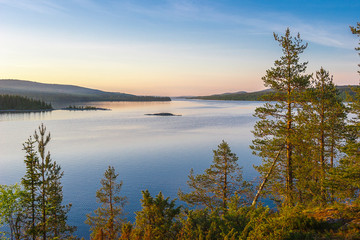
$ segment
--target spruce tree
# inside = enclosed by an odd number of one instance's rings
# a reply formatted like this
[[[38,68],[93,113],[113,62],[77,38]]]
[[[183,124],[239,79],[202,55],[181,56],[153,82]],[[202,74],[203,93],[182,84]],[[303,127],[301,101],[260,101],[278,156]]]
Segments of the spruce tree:
[[[283,55],[280,59],[275,61],[274,67],[266,71],[266,75],[262,78],[266,87],[270,87],[276,93],[267,99],[273,101],[265,103],[264,106],[256,109],[255,116],[261,119],[255,125],[253,133],[255,137],[252,147],[254,153],[262,158],[263,164],[257,167],[257,169],[263,177],[268,171],[278,152],[284,149],[281,154],[277,165],[267,185],[270,185],[272,194],[277,200],[282,201],[287,205],[294,205],[295,182],[294,169],[295,165],[293,153],[294,153],[295,130],[294,119],[296,109],[301,101],[301,94],[309,85],[310,75],[305,74],[307,62],[300,63],[300,55],[306,48],[308,44],[303,44],[299,34],[295,37],[291,36],[289,28],[287,29],[284,36],[279,36],[274,33],[274,37],[282,49]]]
[[[184,193],[180,190],[178,194],[180,199],[186,202],[192,206],[196,205],[197,206],[207,207],[212,210],[221,207],[225,212],[227,209],[229,200],[235,193],[244,196],[248,193],[249,185],[246,181],[243,181],[241,168],[237,164],[238,157],[233,153],[232,153],[228,144],[223,140],[222,143],[218,145],[218,149],[213,151],[214,154],[213,163],[203,174],[194,175],[193,169],[191,169],[188,182],[188,186],[193,190],[189,193]]]
[[[102,239],[118,239],[120,236],[122,225],[124,222],[123,214],[124,215],[123,209],[126,202],[126,197],[119,196],[120,191],[123,183],[122,182],[118,183],[116,181],[118,176],[115,172],[114,167],[109,166],[105,172],[104,177],[100,182],[102,186],[96,193],[97,202],[102,204],[99,208],[94,211],[94,217],[88,214],[85,223],[90,225],[90,230],[92,231],[91,235],[94,239],[96,235],[97,236],[102,236]]]

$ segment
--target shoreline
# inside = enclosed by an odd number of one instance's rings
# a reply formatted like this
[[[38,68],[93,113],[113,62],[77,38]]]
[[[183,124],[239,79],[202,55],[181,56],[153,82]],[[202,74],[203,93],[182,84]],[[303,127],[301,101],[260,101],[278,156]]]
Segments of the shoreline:
[[[8,110],[0,110],[0,113],[28,113],[43,112],[49,112],[54,110],[56,109],[51,109],[35,110],[20,110],[10,109]]]

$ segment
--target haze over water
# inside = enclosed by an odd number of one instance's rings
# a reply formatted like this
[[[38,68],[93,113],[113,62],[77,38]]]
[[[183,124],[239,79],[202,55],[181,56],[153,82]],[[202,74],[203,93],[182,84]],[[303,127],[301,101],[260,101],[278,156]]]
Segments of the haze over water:
[[[252,115],[256,107],[263,103],[256,102],[207,101],[195,100],[177,100],[170,102],[96,102],[83,104],[113,109],[109,111],[70,111],[60,110],[44,113],[0,114],[0,131],[2,136],[0,140],[0,184],[13,184],[20,181],[25,172],[24,155],[22,145],[41,123],[45,124],[52,137],[48,148],[54,161],[61,166],[64,173],[62,180],[64,199],[64,204],[73,203],[69,216],[69,223],[78,227],[78,236],[89,237],[88,226],[84,223],[86,216],[98,207],[95,196],[95,192],[100,186],[100,180],[108,165],[114,166],[124,184],[120,194],[128,197],[128,203],[125,210],[129,221],[134,221],[135,216],[134,212],[141,209],[141,190],[149,189],[150,193],[154,196],[162,191],[165,197],[176,198],[178,189],[186,190],[186,182],[190,169],[194,168],[195,173],[201,173],[210,166],[213,156],[213,151],[222,140],[228,141],[232,151],[239,157],[238,165],[243,166],[243,175],[246,180],[253,180],[258,175],[252,166],[259,163],[260,159],[252,155],[249,147],[252,139],[251,131],[256,120]],[[143,114],[169,112],[183,115],[170,117],[152,116],[147,116]]]

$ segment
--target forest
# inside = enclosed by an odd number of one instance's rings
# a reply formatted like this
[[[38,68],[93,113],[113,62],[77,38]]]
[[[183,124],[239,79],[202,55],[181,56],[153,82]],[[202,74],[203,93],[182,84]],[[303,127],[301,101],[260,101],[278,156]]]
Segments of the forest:
[[[253,92],[228,93],[224,94],[219,94],[207,96],[189,97],[189,99],[195,99],[212,100],[216,100],[237,101],[261,101],[266,100],[266,97],[269,93],[275,91],[272,89],[267,89],[265,90],[264,90]],[[343,100],[347,100],[348,96],[353,96],[356,94],[355,93],[352,89],[357,86],[336,86],[338,92],[339,98],[340,96]]]
[[[360,239],[360,86],[354,87],[355,95],[345,103],[339,95],[330,72],[321,67],[315,74],[306,74],[307,62],[300,62],[300,56],[307,48],[299,34],[292,35],[288,28],[282,36],[274,34],[275,41],[279,44],[283,54],[266,73],[262,79],[265,86],[275,90],[266,97],[268,101],[256,109],[254,115],[258,120],[253,129],[253,143],[250,147],[255,155],[262,159],[262,163],[255,167],[260,176],[259,181],[245,181],[242,176],[242,168],[237,164],[238,159],[226,141],[222,141],[214,151],[212,164],[201,174],[196,174],[191,169],[187,182],[190,192],[178,191],[178,198],[183,204],[160,193],[153,197],[148,190],[142,191],[142,209],[136,213],[135,222],[126,221],[124,210],[127,199],[121,193],[122,182],[113,166],[106,169],[96,196],[97,201],[101,206],[88,214],[85,222],[90,226],[91,239],[148,239],[195,239],[341,239]],[[72,204],[64,205],[61,181],[63,173],[59,164],[51,158],[47,145],[52,138],[42,123],[24,144],[26,171],[19,184],[0,186],[0,223],[9,226],[9,233],[3,233],[3,238],[18,239],[79,239],[83,236],[75,236],[76,226],[68,226],[67,219]],[[353,34],[360,38],[360,23],[350,29]],[[276,207],[272,208],[265,206],[261,199],[268,199],[273,201]],[[356,50],[360,53],[360,42]]]
[[[38,100],[26,97],[14,95],[0,95],[0,111],[3,110],[22,110],[20,111],[27,110],[53,110],[52,105],[41,100]]]

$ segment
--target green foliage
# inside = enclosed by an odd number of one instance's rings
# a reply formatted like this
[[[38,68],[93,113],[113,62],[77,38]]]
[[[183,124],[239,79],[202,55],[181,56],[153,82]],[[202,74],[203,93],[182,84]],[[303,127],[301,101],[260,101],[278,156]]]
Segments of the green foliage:
[[[0,95],[0,110],[51,110],[53,109],[51,105],[51,104],[46,103],[43,101],[21,96],[13,95]]]
[[[212,210],[219,207],[226,211],[229,199],[236,194],[243,197],[243,199],[238,199],[243,203],[247,203],[247,196],[250,192],[250,184],[245,181],[243,181],[241,168],[237,164],[238,157],[233,153],[232,153],[228,144],[224,140],[222,143],[218,145],[218,149],[213,151],[214,154],[213,163],[204,173],[195,176],[193,170],[191,169],[188,182],[187,182],[192,192],[185,194],[180,190],[178,194],[181,200],[185,201],[192,206],[197,206],[206,207]]]
[[[330,227],[324,222],[318,221],[311,217],[306,216],[302,211],[302,209],[297,207],[285,207],[279,212],[270,214],[266,216],[262,215],[261,217],[257,219],[257,224],[253,224],[252,231],[249,232],[246,239],[272,239],[276,240],[295,239],[317,239],[318,234],[324,231]]]
[[[182,227],[178,234],[178,239],[190,240],[191,239],[246,239],[249,235],[260,222],[263,221],[269,217],[269,209],[261,206],[256,208],[250,207],[238,207],[238,200],[236,196],[229,204],[229,208],[227,212],[223,214],[220,214],[221,208],[211,211],[209,208],[192,210],[187,210],[181,218]]]
[[[10,229],[10,235],[11,239],[20,239],[23,237],[22,234],[23,215],[22,213],[24,204],[25,206],[24,197],[27,193],[21,189],[20,185],[16,184],[14,185],[0,185],[0,217],[1,221],[8,225]]]
[[[175,200],[169,201],[169,197],[165,198],[161,192],[154,198],[150,194],[148,190],[142,191],[143,199],[141,200],[142,204],[142,210],[136,213],[136,222],[131,234],[131,239],[145,239],[149,240],[162,239],[177,239],[176,236],[179,226],[178,222],[176,218],[180,213],[180,207],[175,207]]]
[[[116,239],[120,237],[121,229],[124,222],[123,215],[123,209],[126,202],[126,197],[119,196],[120,191],[122,186],[122,181],[119,183],[116,182],[118,176],[115,172],[114,167],[109,166],[105,172],[104,177],[100,182],[102,186],[96,193],[97,202],[102,204],[99,208],[94,211],[94,217],[88,214],[85,223],[90,225],[91,235],[94,239],[99,234],[103,235],[103,239]]]

